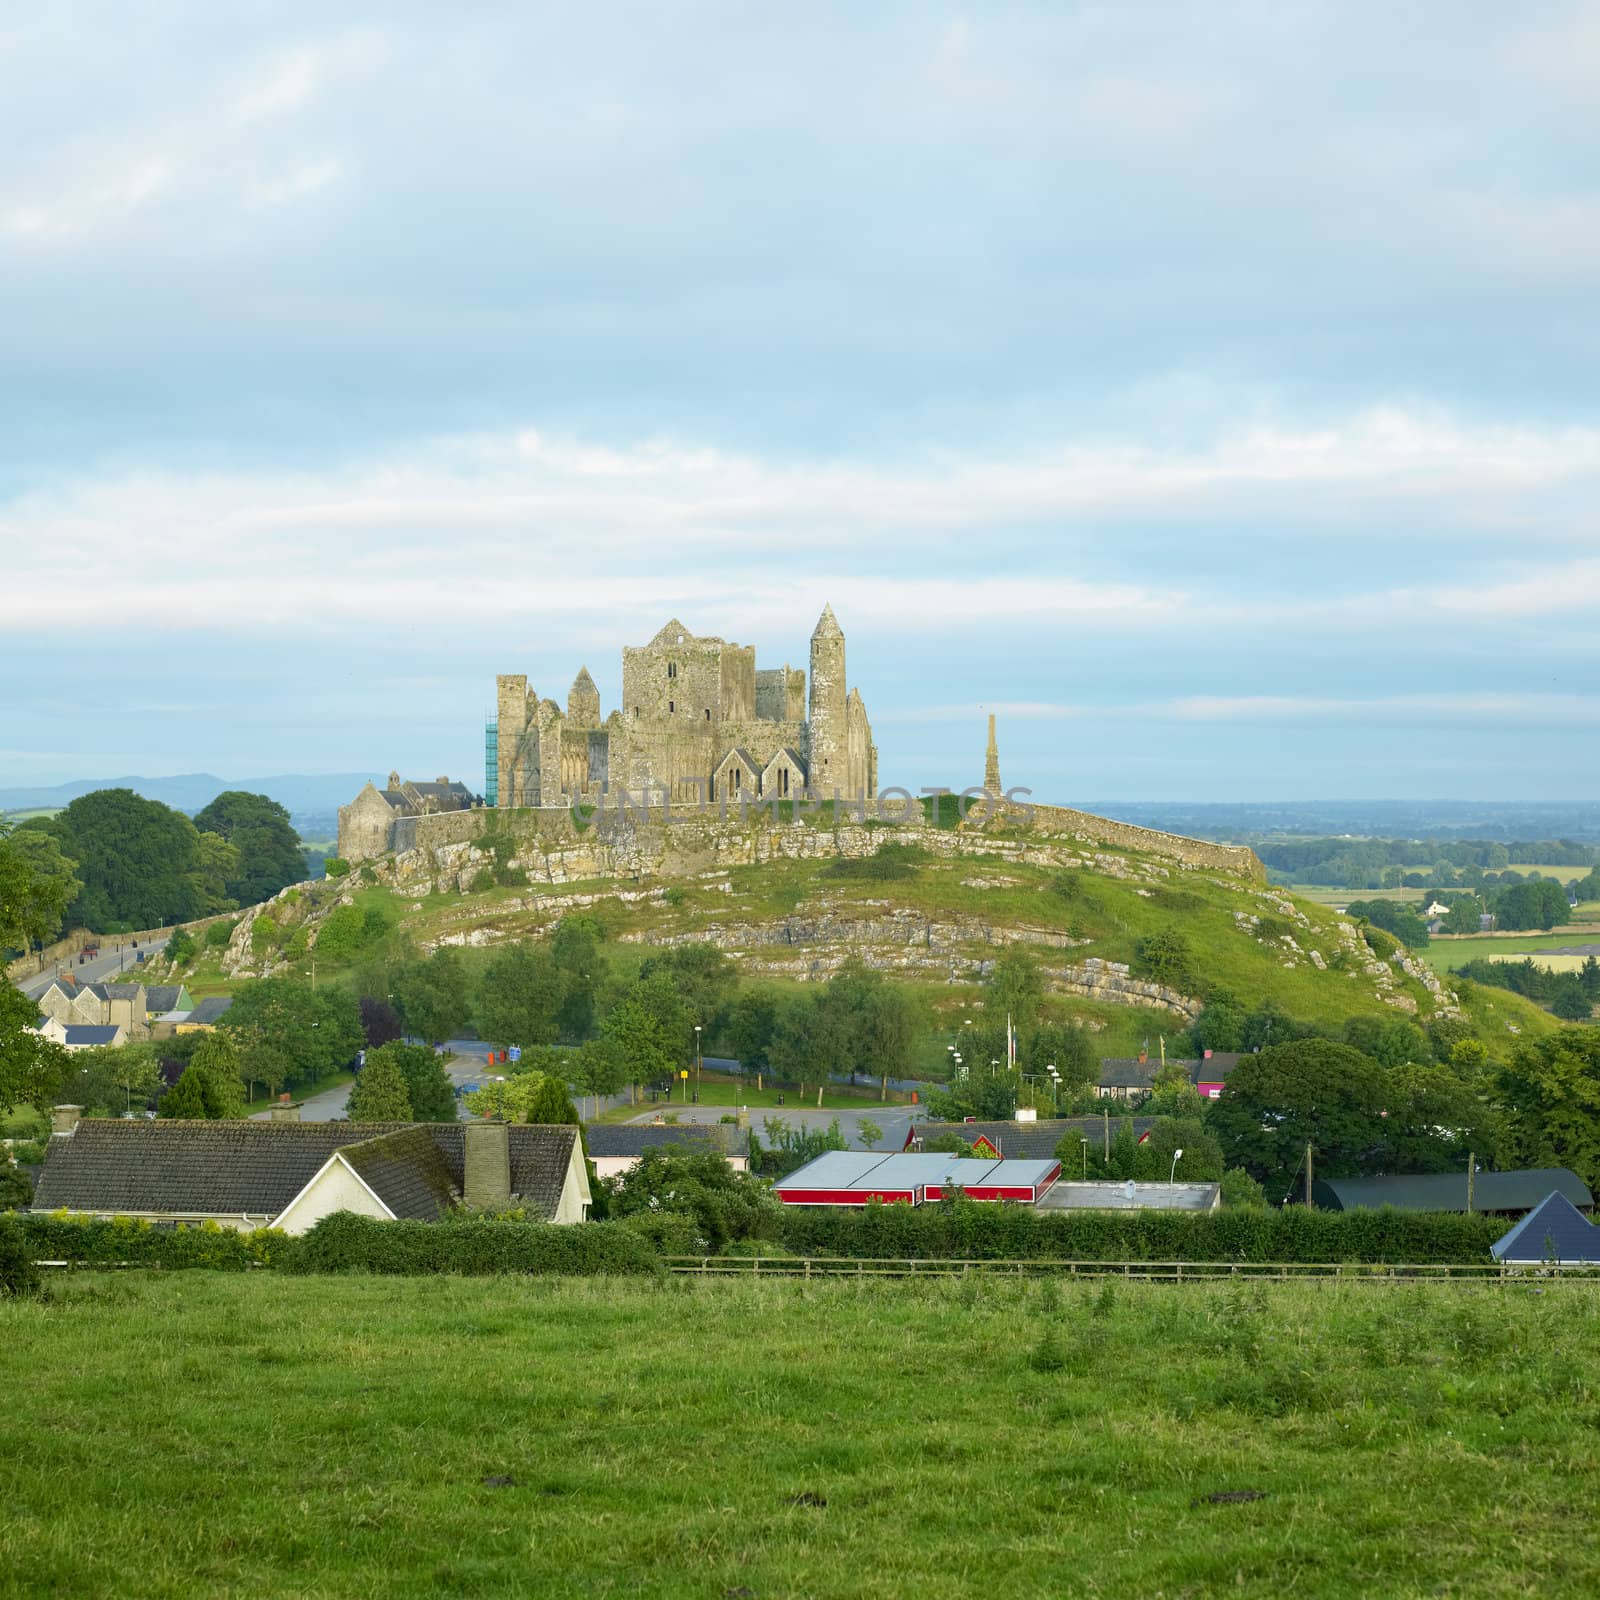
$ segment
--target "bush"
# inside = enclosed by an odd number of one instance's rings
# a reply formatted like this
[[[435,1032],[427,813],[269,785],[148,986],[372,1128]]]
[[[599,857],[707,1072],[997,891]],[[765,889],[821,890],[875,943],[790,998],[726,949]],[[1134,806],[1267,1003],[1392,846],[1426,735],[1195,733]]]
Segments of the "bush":
[[[333,879],[342,878],[351,871],[351,864],[348,860],[335,856],[324,859],[324,872],[327,877]]]
[[[209,948],[220,948],[228,945],[239,919],[224,919],[208,925],[204,937],[204,943]]]
[[[0,1298],[32,1296],[39,1290],[41,1282],[34,1251],[24,1229],[16,1218],[6,1215],[0,1217]]]
[[[828,878],[878,882],[910,879],[916,876],[918,867],[926,858],[926,852],[919,846],[891,842],[882,845],[874,855],[863,857],[841,857],[829,863],[821,874]]]
[[[1295,1207],[1278,1210],[1238,1208],[1208,1213],[1156,1212],[1037,1212],[1025,1207],[957,1201],[922,1207],[870,1204],[862,1209],[786,1208],[782,1220],[781,1241],[796,1254],[920,1259],[1249,1262],[1482,1263],[1490,1260],[1489,1246],[1507,1227],[1505,1220],[1473,1214],[1407,1212],[1391,1209],[1327,1212]]]
[[[193,936],[183,929],[179,929],[170,936],[162,953],[163,957],[175,968],[187,965],[193,961],[197,948]]]
[[[46,1215],[34,1214],[18,1219],[33,1260],[63,1260],[79,1265],[133,1264],[174,1269],[243,1270],[254,1266],[279,1264],[294,1245],[286,1235],[268,1228],[249,1233],[221,1227],[213,1222],[159,1228],[142,1219],[118,1218],[106,1222],[57,1212]]]
[[[495,888],[495,875],[492,869],[486,867],[481,869],[470,879],[469,890],[473,893],[485,893]]]
[[[287,1265],[291,1271],[310,1273],[440,1274],[485,1275],[508,1273],[575,1276],[656,1274],[662,1270],[652,1245],[636,1230],[612,1222],[557,1226],[548,1223],[477,1218],[436,1222],[382,1221],[342,1212],[324,1218],[300,1239]]]
[[[0,1165],[0,1212],[17,1210],[30,1204],[33,1196],[33,1186],[25,1174]]]

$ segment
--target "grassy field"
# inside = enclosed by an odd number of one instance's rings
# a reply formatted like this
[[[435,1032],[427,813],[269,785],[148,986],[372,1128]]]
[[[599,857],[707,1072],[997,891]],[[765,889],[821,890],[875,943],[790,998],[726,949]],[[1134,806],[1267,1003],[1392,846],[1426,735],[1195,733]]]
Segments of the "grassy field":
[[[699,1090],[699,1105],[733,1109],[740,1106],[763,1110],[778,1108],[780,1091],[767,1087],[758,1089],[753,1078],[746,1084],[744,1080],[708,1072],[703,1075]],[[862,1084],[854,1088],[844,1084],[830,1084],[824,1090],[821,1109],[867,1110],[875,1106],[909,1104],[909,1095],[890,1090],[887,1101],[881,1100],[879,1090]],[[658,1110],[667,1113],[686,1109],[681,1086],[674,1091],[670,1105],[662,1101],[652,1108],[646,1093],[638,1104],[618,1107],[601,1114],[596,1120],[602,1123],[628,1122],[642,1111]],[[786,1109],[817,1109],[816,1085],[801,1099],[793,1090],[783,1092]],[[694,1093],[695,1085],[691,1066],[690,1091]]]
[[[81,1277],[56,1284],[49,1304],[0,1302],[0,1338],[21,1385],[0,1464],[6,1535],[0,1594],[97,1597],[569,1596],[1034,1600],[1038,1596],[1580,1596],[1600,1589],[1595,1433],[1600,1424],[1600,1328],[1594,1287],[1064,1286],[1016,1281],[643,1285],[604,1280],[338,1280],[190,1274]],[[1055,1330],[1055,1357],[1037,1358],[1041,1328]]]
[[[1520,959],[1530,955],[1537,959],[1551,951],[1591,945],[1600,950],[1600,936],[1584,933],[1555,933],[1519,936],[1473,937],[1432,941],[1421,955],[1436,971],[1454,971],[1474,959]]]

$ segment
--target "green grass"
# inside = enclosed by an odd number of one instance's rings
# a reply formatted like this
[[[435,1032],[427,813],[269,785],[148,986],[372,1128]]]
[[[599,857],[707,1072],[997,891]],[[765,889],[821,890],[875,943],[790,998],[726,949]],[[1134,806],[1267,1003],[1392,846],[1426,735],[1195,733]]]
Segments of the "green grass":
[[[323,1600],[335,1596],[795,1597],[1032,1600],[1041,1595],[1318,1597],[1588,1595],[1600,1588],[1600,1531],[1593,1513],[1600,1335],[1594,1288],[1099,1286],[997,1280],[787,1284],[528,1280],[309,1279],[197,1273],[78,1277],[55,1285],[50,1304],[0,1302],[0,1339],[24,1385],[10,1411],[0,1474],[6,1533],[0,1593],[177,1600],[198,1594]],[[1055,1360],[1031,1361],[1045,1324],[1055,1329]]]
[[[1519,936],[1474,936],[1433,941],[1421,955],[1437,971],[1454,971],[1473,959],[1514,959],[1573,946],[1600,945],[1600,934],[1569,932]]]

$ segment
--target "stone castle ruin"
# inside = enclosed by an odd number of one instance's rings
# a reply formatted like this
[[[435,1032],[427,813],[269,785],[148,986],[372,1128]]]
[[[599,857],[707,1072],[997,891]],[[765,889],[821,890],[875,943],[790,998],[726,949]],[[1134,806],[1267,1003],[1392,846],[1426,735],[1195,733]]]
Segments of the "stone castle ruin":
[[[754,648],[692,633],[674,618],[649,643],[622,651],[622,704],[602,719],[599,692],[586,667],[578,672],[564,708],[530,688],[526,674],[497,677],[493,803],[499,807],[563,808],[623,796],[682,804],[795,797],[809,789],[819,796],[870,797],[877,791],[877,752],[861,694],[846,684],[846,639],[830,606],[825,606],[811,638],[809,697],[805,671],[788,667],[757,669]]]

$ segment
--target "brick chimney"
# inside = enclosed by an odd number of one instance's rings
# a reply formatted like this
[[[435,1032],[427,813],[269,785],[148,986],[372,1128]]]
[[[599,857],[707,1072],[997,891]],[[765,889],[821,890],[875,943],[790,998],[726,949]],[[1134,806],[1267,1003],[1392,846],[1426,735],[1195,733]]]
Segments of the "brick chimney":
[[[71,1137],[82,1115],[82,1105],[64,1104],[52,1107],[52,1135]]]
[[[293,1101],[289,1093],[284,1093],[270,1108],[269,1117],[272,1122],[291,1122],[298,1123],[301,1119],[301,1105]]]
[[[489,1209],[506,1207],[510,1204],[509,1127],[505,1122],[475,1121],[466,1124],[463,1132],[464,1144],[463,1198],[467,1205]]]

